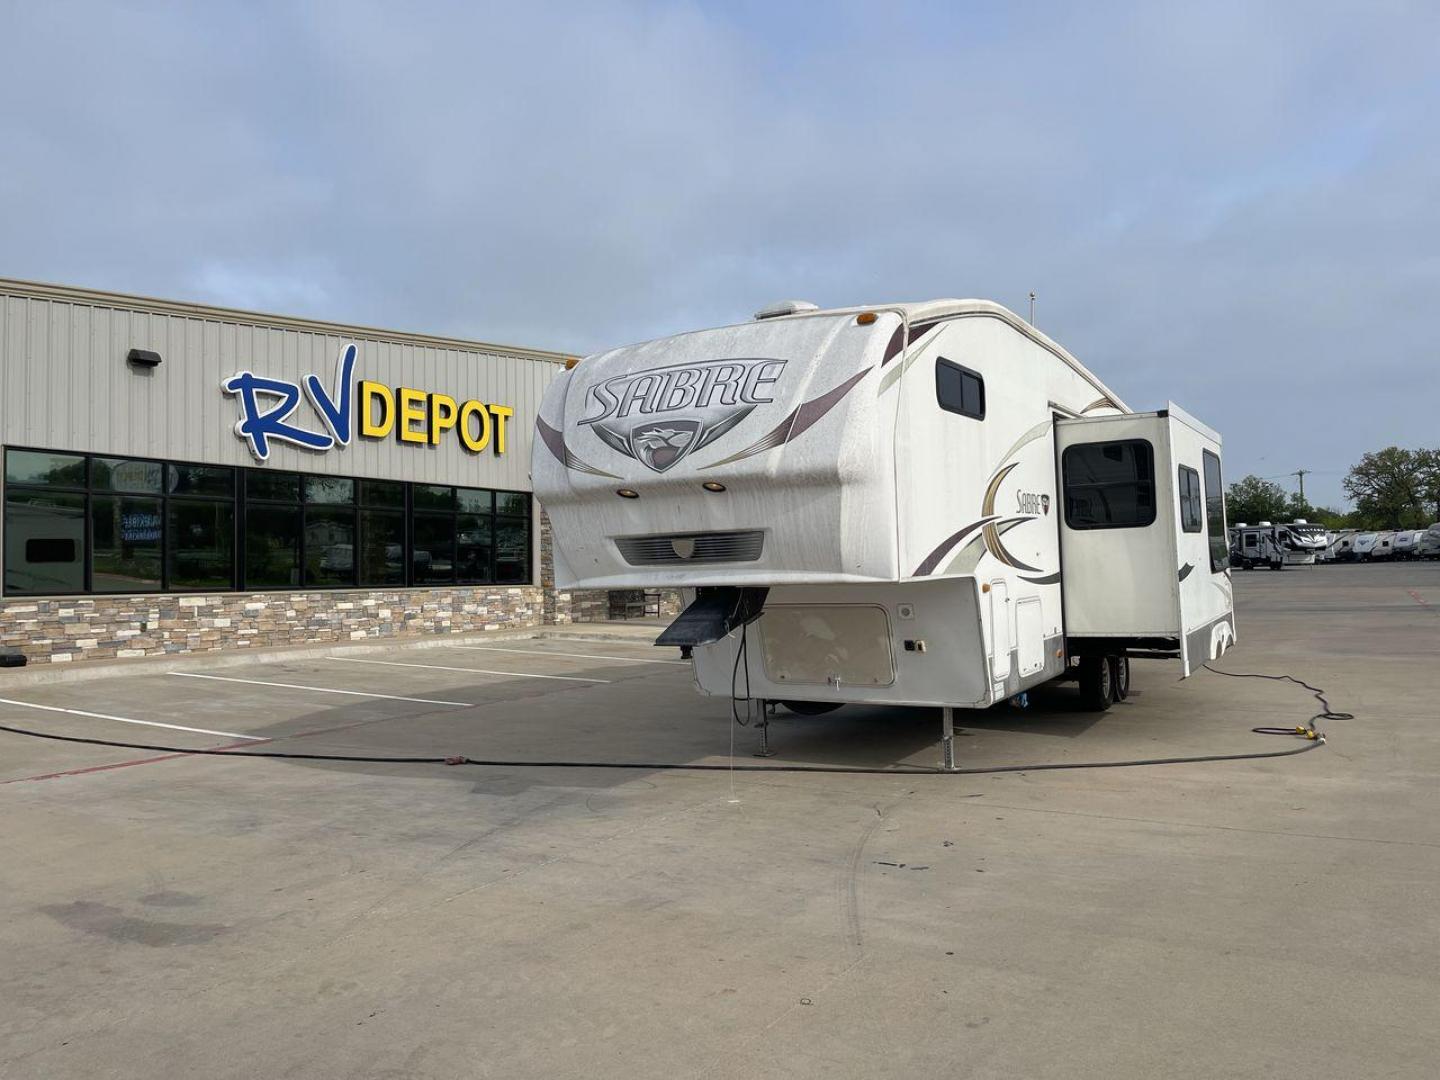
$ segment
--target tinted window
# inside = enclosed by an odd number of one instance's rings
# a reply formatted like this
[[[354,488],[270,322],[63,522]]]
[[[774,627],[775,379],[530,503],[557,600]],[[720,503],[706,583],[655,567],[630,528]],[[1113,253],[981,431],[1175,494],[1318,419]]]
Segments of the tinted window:
[[[158,462],[99,457],[92,459],[91,471],[93,489],[124,492],[160,494],[162,487],[163,465]]]
[[[248,506],[246,510],[245,539],[245,588],[277,587],[292,588],[300,585],[299,564],[299,546],[301,519],[299,507]]]
[[[978,373],[940,357],[936,363],[936,386],[937,402],[942,409],[976,419],[985,419],[985,396],[983,379]]]
[[[246,490],[248,498],[292,502],[299,501],[300,481],[298,474],[264,472],[256,470],[246,470]]]
[[[234,503],[227,501],[193,500],[177,499],[170,502],[168,522],[168,561],[169,587],[173,589],[228,589],[234,586]]]
[[[355,500],[355,481],[347,478],[308,476],[304,478],[305,500],[310,503],[341,505],[352,505]]]
[[[461,512],[489,514],[492,510],[494,501],[494,493],[488,490],[478,489],[456,488],[457,507]]]
[[[86,483],[85,459],[79,455],[54,454],[41,452],[11,450],[6,452],[5,478],[7,483],[73,487],[84,487]]]
[[[367,509],[360,512],[361,546],[359,556],[359,585],[367,586],[404,585],[406,576],[404,559],[405,517],[400,511]]]
[[[155,591],[161,588],[162,515],[160,499],[155,497],[97,496],[91,501],[92,550],[91,561],[91,587],[94,592],[128,592]]]
[[[453,488],[446,486],[424,485],[414,485],[412,492],[413,505],[417,509],[430,509],[451,510],[455,509],[455,493]]]
[[[530,544],[528,520],[515,518],[501,518],[497,520],[495,547],[495,581],[512,585],[529,581],[530,565]]]
[[[494,580],[492,573],[492,529],[493,519],[488,515],[474,515],[460,514],[456,520],[456,551],[458,582],[462,584],[488,583]]]
[[[1178,493],[1182,531],[1189,533],[1201,532],[1203,515],[1199,473],[1192,468],[1181,465],[1178,469]]]
[[[1156,517],[1153,448],[1144,439],[1072,445],[1065,450],[1062,459],[1065,493],[1065,518],[1071,529],[1141,527],[1150,525]]]
[[[498,492],[497,497],[497,512],[503,514],[528,515],[530,510],[530,498],[528,494],[507,492]]]
[[[6,493],[4,533],[4,560],[5,592],[12,594],[74,593],[84,589],[85,497],[81,495],[11,489]]]
[[[1228,547],[1226,543],[1226,531],[1223,488],[1220,458],[1210,451],[1203,451],[1202,458],[1205,476],[1206,528],[1209,544],[1210,560],[1212,573],[1224,570],[1228,565]]]
[[[420,585],[446,584],[454,582],[455,520],[453,515],[419,514],[414,516],[413,562],[413,584]]]
[[[404,483],[397,482],[362,480],[360,484],[360,502],[366,506],[402,508],[404,505]]]
[[[229,468],[186,465],[169,465],[169,491],[175,494],[232,497],[234,493],[234,470]]]
[[[305,566],[304,585],[309,586],[349,586],[355,583],[355,538],[356,515],[352,509],[319,506],[306,509],[304,536]]]

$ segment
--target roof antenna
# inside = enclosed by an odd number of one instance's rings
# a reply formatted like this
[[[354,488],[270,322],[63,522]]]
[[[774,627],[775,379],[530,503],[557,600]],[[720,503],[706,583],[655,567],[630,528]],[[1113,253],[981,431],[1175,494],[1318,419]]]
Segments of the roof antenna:
[[[1035,321],[1035,312],[1036,294],[1033,290],[1029,292],[1029,323],[1033,328]]]

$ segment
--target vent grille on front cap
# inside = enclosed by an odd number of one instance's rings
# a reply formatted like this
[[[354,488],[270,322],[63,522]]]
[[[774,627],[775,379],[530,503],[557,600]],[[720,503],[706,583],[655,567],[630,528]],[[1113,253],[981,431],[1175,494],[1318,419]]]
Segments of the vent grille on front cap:
[[[763,530],[738,531],[617,538],[615,542],[623,558],[632,565],[650,565],[680,563],[705,563],[754,561],[760,558],[763,546]]]

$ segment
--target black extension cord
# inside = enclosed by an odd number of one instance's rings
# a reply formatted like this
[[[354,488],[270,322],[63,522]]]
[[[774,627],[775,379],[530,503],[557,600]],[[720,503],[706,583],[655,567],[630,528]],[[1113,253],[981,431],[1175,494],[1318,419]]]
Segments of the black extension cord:
[[[1305,745],[1281,751],[1203,755],[1102,762],[1052,763],[952,769],[906,766],[876,767],[843,766],[667,763],[546,760],[473,759],[462,755],[443,757],[364,756],[225,749],[196,749],[68,736],[0,725],[0,731],[47,740],[183,755],[255,758],[381,764],[467,765],[502,768],[571,768],[667,771],[812,773],[890,775],[974,775],[1079,769],[1098,769],[1265,759],[1298,755],[1325,745],[1325,735],[1315,727],[1315,720],[1353,720],[1353,714],[1333,711],[1322,691],[1292,676],[1226,672],[1203,664],[1207,671],[1235,678],[1255,678],[1296,683],[1312,693],[1324,707],[1305,728],[1255,727],[1252,732],[1305,737]]]

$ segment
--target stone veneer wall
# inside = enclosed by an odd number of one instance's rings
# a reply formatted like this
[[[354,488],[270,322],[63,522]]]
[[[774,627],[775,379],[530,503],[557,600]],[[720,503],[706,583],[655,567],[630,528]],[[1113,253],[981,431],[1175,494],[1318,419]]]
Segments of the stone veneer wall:
[[[0,602],[0,646],[17,647],[33,663],[211,651],[229,648],[381,639],[406,635],[461,633],[539,625],[544,613],[542,589],[536,586],[481,586],[472,588],[357,590],[272,593],[169,594],[28,599],[14,598]]]
[[[540,585],[242,593],[122,595],[0,599],[0,647],[18,648],[31,663],[216,651],[227,648],[276,646],[454,633],[603,621],[609,619],[609,593],[603,590],[555,590],[549,520],[540,513]],[[672,619],[680,610],[678,590],[661,592],[660,616]]]

